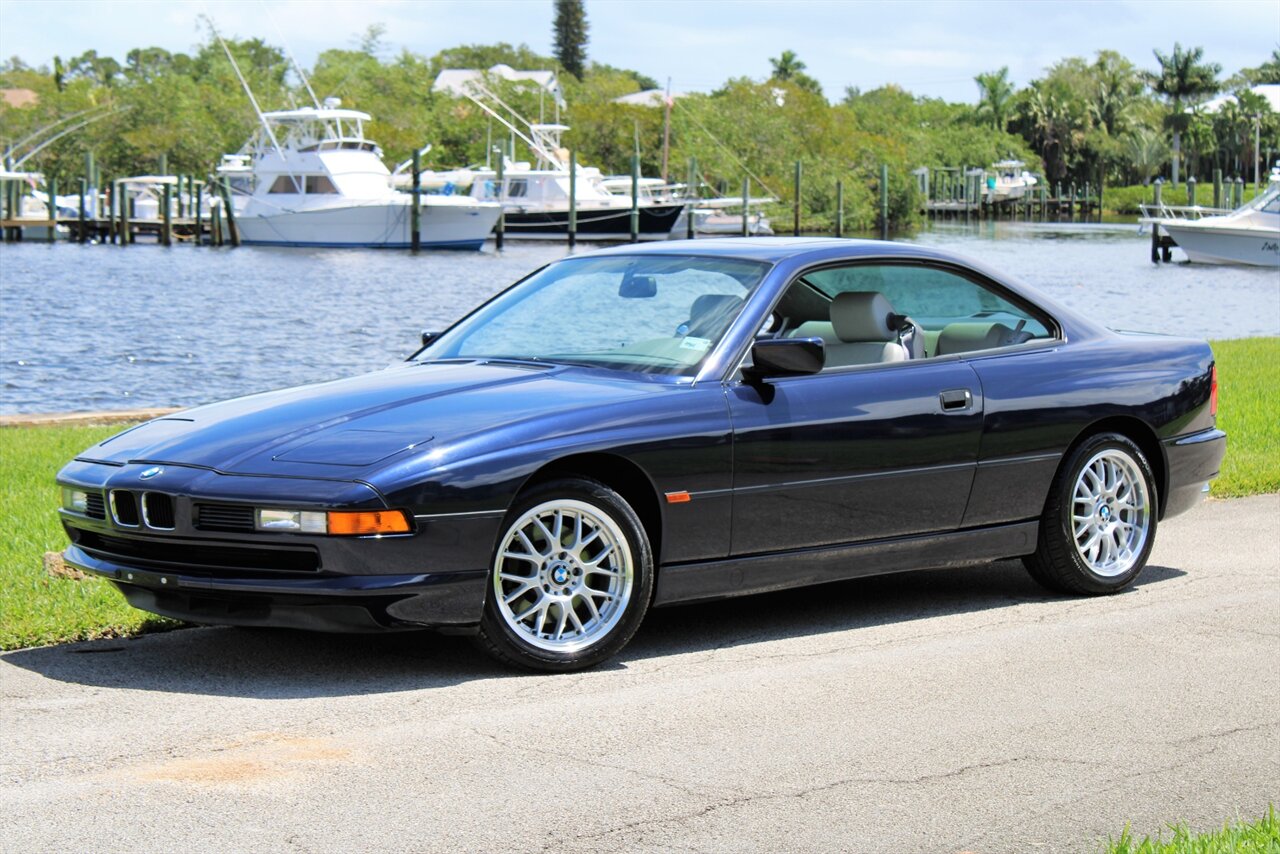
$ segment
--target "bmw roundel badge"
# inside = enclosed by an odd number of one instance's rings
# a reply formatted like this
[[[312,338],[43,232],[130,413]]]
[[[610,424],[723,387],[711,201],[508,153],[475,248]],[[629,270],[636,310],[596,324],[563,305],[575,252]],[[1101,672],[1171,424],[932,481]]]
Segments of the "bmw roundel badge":
[[[159,466],[154,466],[143,471],[139,476],[143,480],[149,480],[160,475],[163,471],[163,468]]]

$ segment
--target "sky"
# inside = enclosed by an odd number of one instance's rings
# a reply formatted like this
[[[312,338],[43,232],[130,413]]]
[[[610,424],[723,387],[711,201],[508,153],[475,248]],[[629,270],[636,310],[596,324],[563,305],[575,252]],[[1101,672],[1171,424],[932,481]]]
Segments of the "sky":
[[[1280,0],[973,0],[899,0],[893,3],[852,0],[586,0],[589,59],[642,72],[677,91],[709,91],[732,77],[767,78],[770,58],[793,49],[832,100],[838,100],[848,85],[867,90],[893,82],[914,93],[971,103],[978,99],[974,75],[1008,65],[1013,82],[1022,87],[1061,57],[1091,56],[1100,49],[1115,49],[1142,68],[1154,68],[1153,47],[1168,53],[1176,41],[1205,48],[1205,59],[1222,64],[1225,76],[1264,61],[1280,44]],[[370,24],[386,25],[384,59],[406,49],[426,56],[459,44],[523,43],[544,56],[552,53],[553,0],[0,0],[0,58],[19,56],[31,66],[49,65],[55,54],[67,60],[91,48],[122,61],[130,48],[155,46],[188,53],[205,38],[196,16],[207,11],[225,34],[288,47],[305,68],[326,48],[355,46]]]

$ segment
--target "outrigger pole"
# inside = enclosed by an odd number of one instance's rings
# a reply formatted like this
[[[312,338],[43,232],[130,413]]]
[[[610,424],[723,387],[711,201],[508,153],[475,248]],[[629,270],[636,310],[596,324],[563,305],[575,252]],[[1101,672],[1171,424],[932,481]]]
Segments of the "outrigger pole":
[[[206,14],[202,16],[216,39],[222,47],[255,111],[255,112],[275,151],[283,163],[286,159],[283,151],[270,125],[266,120],[245,78],[241,72],[228,46],[218,32],[211,17]],[[302,188],[296,176],[290,173],[290,177],[293,182],[298,193],[302,194]]]

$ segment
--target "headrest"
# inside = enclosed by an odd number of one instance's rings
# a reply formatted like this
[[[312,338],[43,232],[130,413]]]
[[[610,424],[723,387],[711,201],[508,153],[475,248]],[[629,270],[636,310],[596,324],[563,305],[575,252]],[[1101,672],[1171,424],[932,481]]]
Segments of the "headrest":
[[[838,294],[830,306],[830,317],[836,336],[843,342],[893,341],[897,338],[892,319],[894,308],[880,292],[847,292]]]
[[[690,319],[697,320],[707,316],[721,316],[736,309],[743,299],[732,295],[704,294],[699,296],[693,301],[690,311]]]

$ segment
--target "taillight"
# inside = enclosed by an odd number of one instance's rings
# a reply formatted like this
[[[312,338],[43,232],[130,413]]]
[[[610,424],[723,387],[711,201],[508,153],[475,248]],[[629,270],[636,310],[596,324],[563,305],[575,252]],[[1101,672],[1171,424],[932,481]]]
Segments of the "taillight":
[[[1218,379],[1216,363],[1211,369],[1210,415],[1216,417],[1218,408]]]

